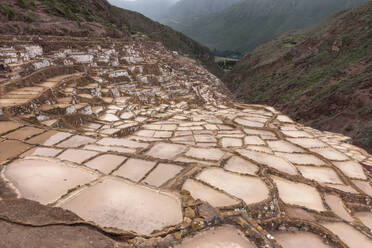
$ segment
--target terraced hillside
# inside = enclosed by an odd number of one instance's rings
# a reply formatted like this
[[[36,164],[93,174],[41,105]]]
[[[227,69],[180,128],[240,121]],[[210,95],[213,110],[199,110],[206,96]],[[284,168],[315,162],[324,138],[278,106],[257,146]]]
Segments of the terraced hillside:
[[[343,133],[352,137],[354,142],[372,151],[372,1],[360,7],[352,10],[339,13],[318,26],[306,31],[290,33],[260,47],[251,53],[246,55],[242,60],[226,78],[227,85],[236,95],[240,101],[252,103],[262,103],[274,106],[288,114],[296,120],[316,128]]]
[[[188,37],[165,26],[153,21],[138,13],[122,9],[112,6],[105,0],[82,0],[76,1],[54,0],[2,0],[0,3],[0,34],[27,35],[67,35],[79,37],[126,37],[134,35],[148,37],[156,41],[162,42],[167,48],[190,56],[195,59],[199,60],[208,70],[219,76],[221,72],[214,62],[214,57],[206,47],[202,46]]]
[[[0,36],[0,58],[2,66],[0,90],[0,247],[94,247],[98,248],[143,247],[183,247],[296,248],[311,245],[323,248],[368,248],[372,246],[372,189],[371,180],[372,156],[362,149],[349,144],[349,138],[339,134],[318,131],[297,123],[273,108],[265,105],[250,105],[233,102],[229,93],[221,81],[193,60],[168,50],[162,44],[143,38],[81,38],[65,36]]]

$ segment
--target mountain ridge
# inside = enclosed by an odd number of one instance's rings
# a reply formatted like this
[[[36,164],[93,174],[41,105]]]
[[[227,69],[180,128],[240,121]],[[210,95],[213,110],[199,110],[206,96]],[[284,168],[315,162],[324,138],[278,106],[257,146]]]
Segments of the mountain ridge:
[[[319,23],[329,16],[339,11],[359,5],[368,0],[319,0],[311,1],[302,0],[298,1],[288,0],[272,1],[274,0],[246,0],[234,4],[218,12],[207,15],[197,16],[191,16],[188,18],[181,18],[177,20],[169,20],[166,24],[205,45],[211,49],[237,51],[243,54],[272,39],[288,31],[306,28]]]

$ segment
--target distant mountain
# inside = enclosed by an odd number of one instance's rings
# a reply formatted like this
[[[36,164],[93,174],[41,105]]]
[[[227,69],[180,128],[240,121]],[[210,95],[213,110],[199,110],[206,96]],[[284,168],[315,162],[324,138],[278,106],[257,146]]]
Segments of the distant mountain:
[[[243,1],[241,0],[180,0],[173,5],[172,5],[168,11],[168,14],[164,17],[169,18],[177,18],[175,19],[199,16],[209,14],[215,13],[221,11],[230,6],[234,4]]]
[[[133,35],[140,35],[161,42],[169,49],[181,52],[190,56],[198,60],[209,70],[213,73],[219,75],[220,71],[214,61],[214,57],[208,49],[183,34],[150,19],[138,13],[112,6],[105,0],[81,0],[77,1],[55,0],[0,0],[0,34],[25,35],[23,34],[58,35],[106,37],[127,37]]]
[[[173,17],[177,12],[179,17],[168,20],[164,23],[185,34],[212,49],[237,51],[243,53],[250,51],[262,44],[288,31],[293,30],[306,28],[319,23],[329,16],[339,11],[347,9],[361,4],[369,0],[255,0],[229,1],[232,5],[217,12],[200,16],[192,13],[192,6],[196,1],[200,5],[208,6],[209,2],[219,2],[210,0],[183,0],[172,7]],[[181,8],[181,5],[187,3],[190,5],[188,15],[183,13],[186,8]],[[226,2],[222,0],[220,7],[225,6]],[[174,9],[179,6],[179,13]]]
[[[133,11],[139,12],[140,13],[154,20],[158,20],[163,17],[169,13],[169,8],[177,1],[175,0],[137,0],[133,1],[129,0],[109,0],[110,3],[115,6]]]
[[[328,19],[317,26],[305,31],[288,33],[259,47],[244,57],[225,78],[226,84],[235,95],[238,100],[249,103],[264,103],[275,107],[285,112],[296,120],[320,129],[338,132],[353,137],[354,142],[372,151],[372,1],[357,8],[341,12]]]

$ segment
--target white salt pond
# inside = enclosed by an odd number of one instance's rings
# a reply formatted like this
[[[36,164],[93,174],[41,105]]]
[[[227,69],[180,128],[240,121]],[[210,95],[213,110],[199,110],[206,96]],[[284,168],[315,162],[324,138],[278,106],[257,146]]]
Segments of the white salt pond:
[[[126,157],[108,154],[104,154],[104,155],[99,156],[85,163],[85,165],[93,169],[96,169],[104,173],[108,174],[111,172],[121,164],[126,158]]]
[[[321,197],[319,193],[315,188],[305,184],[292,182],[282,178],[274,176],[272,178],[277,186],[279,192],[279,196],[285,203],[295,205],[306,207],[313,210],[320,211],[327,211],[323,205]]]
[[[181,222],[183,218],[180,200],[172,194],[153,190],[144,186],[136,185],[124,180],[118,179],[111,177],[107,177],[100,182],[88,188],[83,190],[60,203],[58,206],[71,211],[77,214],[81,217],[86,220],[92,221],[104,227],[113,227],[128,231],[134,231],[140,234],[147,235],[151,234],[155,230],[160,230],[168,226],[175,225]]]
[[[273,151],[282,152],[294,153],[297,152],[304,152],[304,150],[303,149],[296,146],[286,141],[280,140],[276,140],[278,141],[267,141],[267,142],[269,146]]]
[[[347,221],[352,222],[355,220],[350,216],[349,212],[345,209],[345,208],[344,204],[342,200],[339,196],[330,194],[326,194],[325,196],[325,200],[326,202],[334,213],[341,218]]]
[[[26,159],[15,161],[8,165],[3,172],[3,176],[16,188],[21,197],[39,202],[43,204],[48,204],[57,201],[62,195],[66,194],[69,190],[81,185],[88,183],[98,178],[98,175],[83,168],[70,166],[51,159]]]
[[[328,146],[327,145],[327,144],[317,139],[313,138],[287,138],[287,140],[302,147],[307,148],[324,147]]]
[[[242,139],[238,138],[235,138],[225,137],[221,139],[221,145],[224,147],[240,147],[244,144],[243,143]]]
[[[361,165],[358,162],[354,161],[346,161],[344,162],[333,162],[333,164],[337,167],[347,176],[351,178],[366,180],[367,178],[363,171],[363,169]]]
[[[103,121],[112,122],[119,121],[120,119],[120,118],[113,114],[108,113],[106,114],[105,114],[99,118],[99,119]]]
[[[328,147],[324,148],[313,148],[311,149],[312,151],[317,153],[330,160],[339,161],[348,160],[349,158],[342,153],[332,148]]]
[[[95,142],[95,139],[79,135],[76,135],[69,138],[61,143],[57,145],[58,147],[69,148],[74,148],[91,143]]]
[[[253,151],[240,149],[236,151],[243,156],[247,158],[257,162],[261,164],[263,164],[278,170],[289,174],[294,175],[298,174],[296,167],[291,164],[291,163],[279,157],[273,155],[260,152]]]
[[[372,240],[355,229],[351,226],[345,223],[341,222],[337,222],[333,223],[327,223],[321,224],[335,234],[347,245],[351,248],[368,248],[372,247]]]
[[[308,232],[296,232],[292,233],[288,232],[277,232],[273,234],[274,238],[281,244],[283,248],[300,248],[298,247],[305,248],[330,248],[332,247],[328,245],[323,242],[322,238],[315,234]]]
[[[247,145],[265,145],[265,143],[262,139],[257,136],[246,136],[244,139],[244,143]]]
[[[199,233],[193,237],[185,238],[180,245],[174,247],[176,248],[256,248],[253,242],[247,239],[241,231],[232,226],[226,225],[224,226],[210,229],[206,231]]]
[[[320,159],[313,155],[309,154],[305,154],[287,153],[277,152],[274,154],[283,158],[286,159],[292,163],[296,164],[305,165],[317,165],[319,166],[327,164]]]
[[[123,177],[131,180],[135,182],[139,182],[156,164],[156,162],[143,160],[139,159],[128,159],[118,170],[113,173],[115,175]]]
[[[143,182],[153,186],[159,187],[166,182],[174,177],[183,170],[183,167],[181,166],[176,165],[172,164],[166,164],[160,163],[162,164],[157,165],[155,169],[149,174]]]
[[[173,144],[163,143],[159,143],[152,147],[146,154],[152,157],[163,159],[172,159],[178,155],[182,153],[186,150],[186,146]]]
[[[269,195],[269,191],[266,185],[260,178],[251,176],[244,176],[229,172],[219,168],[209,168],[203,170],[196,178],[203,181],[236,197],[243,200],[247,204],[257,203],[267,199]]]
[[[304,166],[297,166],[298,169],[304,177],[308,179],[317,181],[321,183],[326,183],[343,184],[343,183],[336,173],[332,168],[324,167]]]
[[[247,174],[254,175],[258,172],[259,168],[258,166],[249,161],[243,159],[237,156],[233,156],[227,161],[224,167],[225,169],[230,171],[239,173],[243,174]]]
[[[363,224],[369,228],[372,233],[372,212],[357,212],[359,213],[355,213],[354,216],[358,218]]]
[[[196,159],[215,160],[219,160],[223,157],[224,153],[222,150],[215,148],[197,148],[191,147],[190,149],[185,155]]]
[[[353,183],[366,194],[372,197],[372,187],[368,181],[356,180],[352,180]]]
[[[59,159],[77,163],[79,164],[86,160],[87,160],[93,157],[99,153],[92,151],[81,150],[77,149],[68,149],[58,156]]]
[[[200,200],[208,202],[211,206],[219,208],[220,207],[224,207],[238,204],[240,202],[239,201],[228,195],[210,187],[202,183],[192,179],[187,179],[182,188],[183,189],[189,191],[191,195],[194,199],[200,199]]]
[[[46,146],[52,146],[69,137],[73,135],[72,134],[64,132],[52,131],[54,130],[52,130],[32,138],[27,141],[29,143],[34,144],[38,144]]]

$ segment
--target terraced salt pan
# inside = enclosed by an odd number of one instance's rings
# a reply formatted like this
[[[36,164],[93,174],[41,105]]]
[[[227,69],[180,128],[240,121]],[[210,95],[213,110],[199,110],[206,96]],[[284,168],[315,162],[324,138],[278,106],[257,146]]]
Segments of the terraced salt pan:
[[[302,147],[307,148],[324,147],[328,146],[327,145],[327,144],[317,139],[313,138],[287,138],[287,140]]]
[[[289,174],[294,175],[298,174],[296,167],[294,166],[289,162],[279,157],[273,155],[260,152],[251,151],[247,150],[240,149],[236,151],[243,156],[249,159],[268,166],[278,170]]]
[[[337,184],[332,184],[324,183],[326,184],[322,184],[322,185],[332,188],[345,192],[349,193],[358,194],[358,193],[355,189],[350,186],[343,185]]]
[[[282,130],[282,133],[287,136],[290,137],[297,138],[301,137],[306,138],[310,138],[313,136],[308,133],[304,131],[290,131]]]
[[[195,135],[194,138],[196,142],[201,142],[206,143],[204,142],[209,143],[213,143],[217,142],[216,138],[214,136],[208,135]]]
[[[112,122],[119,121],[120,119],[120,118],[113,114],[108,113],[106,114],[105,114],[99,118],[99,119],[103,121]]]
[[[93,145],[88,145],[84,146],[84,150],[90,150],[103,152],[107,152],[112,151],[110,152],[128,153],[135,153],[136,151],[136,150],[128,148],[122,147],[115,147],[107,146],[95,145],[91,144]]]
[[[362,221],[363,224],[369,228],[372,233],[372,212],[357,212],[359,213],[355,213],[354,216],[358,218],[358,219]]]
[[[372,197],[372,187],[369,182],[360,180],[352,180],[353,183],[360,189],[365,193],[370,196]]]
[[[224,167],[225,169],[230,171],[239,173],[243,174],[247,174],[254,175],[258,172],[259,168],[258,166],[249,161],[243,159],[237,156],[233,156],[227,161]]]
[[[289,123],[293,123],[293,120],[288,117],[289,116],[282,115],[278,115],[277,120],[281,121],[279,122]]]
[[[104,138],[100,140],[96,143],[98,144],[106,146],[122,146],[135,149],[140,148],[144,148],[148,147],[148,144],[134,141],[128,139],[120,138]]]
[[[16,188],[21,197],[39,202],[43,204],[48,204],[57,201],[60,197],[79,185],[83,185],[97,179],[98,175],[94,173],[79,167],[75,167],[64,164],[51,159],[25,159],[23,160],[17,160],[8,165],[3,172],[3,176]]]
[[[285,248],[318,248],[330,248],[332,247],[328,245],[323,242],[322,238],[317,235],[310,232],[296,232],[292,233],[286,232],[277,232],[273,234],[273,235],[276,240],[277,241]]]
[[[29,145],[16,140],[6,140],[0,143],[0,162],[13,158],[23,153],[32,147],[32,146]]]
[[[59,159],[77,163],[79,164],[97,155],[98,153],[93,151],[89,151],[76,149],[68,149],[62,153],[58,156]]]
[[[367,179],[366,175],[365,175],[362,167],[358,162],[352,161],[347,161],[345,162],[333,162],[333,164],[337,167],[347,176],[351,178],[366,180]]]
[[[197,148],[191,147],[187,153],[185,155],[196,159],[214,160],[216,161],[221,159],[223,157],[224,153],[223,151],[217,148]]]
[[[257,135],[264,139],[276,139],[276,137],[275,133],[271,132],[272,131],[261,130],[251,129],[247,128],[243,130],[245,131],[244,132],[249,135]]]
[[[309,154],[305,154],[287,153],[275,152],[275,155],[279,156],[286,159],[295,164],[306,165],[318,165],[316,166],[326,165],[326,163],[320,159],[313,155]]]
[[[69,148],[77,148],[77,147],[91,143],[94,143],[96,140],[92,138],[79,135],[76,135],[69,138],[61,143],[57,145],[58,147]]]
[[[295,205],[301,206],[318,211],[327,211],[323,205],[321,197],[319,193],[315,188],[305,184],[292,182],[288,180],[279,177],[273,176],[272,177],[277,187],[279,192],[279,196],[285,203]]]
[[[0,121],[0,135],[3,134],[4,134],[12,130],[14,130],[24,125],[16,122],[8,121]]]
[[[304,150],[288,142],[282,140],[279,140],[275,141],[267,141],[267,142],[269,146],[273,151],[280,152],[294,153],[297,152],[304,152]]]
[[[27,140],[27,142],[33,144],[37,144],[47,146],[52,146],[69,137],[73,135],[71,133],[54,131],[55,130],[50,130],[52,131],[47,131],[47,132]]]
[[[332,168],[324,167],[303,166],[297,166],[298,169],[304,177],[308,179],[317,181],[320,183],[328,183],[339,184],[343,184],[343,183],[336,173]]]
[[[182,222],[183,218],[180,200],[172,194],[153,190],[147,187],[133,184],[125,180],[118,179],[111,177],[106,177],[100,182],[88,188],[81,191],[60,203],[57,206],[70,210],[86,220],[92,221],[102,226],[109,227],[113,227],[128,231],[133,231],[143,235],[149,235],[155,230],[160,230],[168,226],[175,225]]]
[[[264,127],[264,123],[253,121],[248,120],[240,118],[238,118],[233,121],[243,126],[248,127]]]
[[[209,168],[203,170],[196,178],[203,181],[236,197],[243,200],[246,204],[250,204],[257,203],[264,200],[268,198],[269,194],[269,191],[266,185],[260,178],[248,176],[243,176],[230,172],[224,170],[219,168]]]
[[[125,163],[124,165],[123,165],[116,171],[112,174],[115,175],[120,176],[131,180],[135,182],[139,182],[156,164],[156,162],[143,160],[139,159],[128,159]]]
[[[261,146],[249,145],[245,148],[249,150],[261,152],[269,154],[273,154],[272,150],[269,147],[265,146]]]
[[[121,163],[123,163],[126,158],[126,157],[108,154],[104,154],[104,155],[99,156],[85,163],[85,165],[93,169],[96,169],[106,174],[108,174],[118,167]]]
[[[161,163],[149,174],[143,182],[153,186],[159,187],[174,177],[183,170],[183,167],[181,166],[176,165],[172,164],[165,164]]]
[[[183,189],[189,191],[191,195],[194,199],[199,199],[207,202],[212,206],[217,208],[221,207],[225,207],[234,205],[239,204],[239,201],[230,196],[212,188],[203,184],[203,183],[197,181],[192,179],[187,179],[182,188]]]
[[[341,222],[338,222],[334,223],[327,223],[321,224],[335,234],[347,245],[351,248],[368,248],[372,247],[372,240],[368,238],[360,232],[355,229],[349,225],[345,223]]]
[[[231,138],[225,137],[221,139],[221,143],[223,147],[239,147],[243,146],[243,142],[242,139],[236,138]]]
[[[146,155],[157,158],[164,159],[173,159],[178,155],[186,151],[187,147],[182,145],[171,144],[165,143],[157,143],[159,144],[155,144],[146,154]]]
[[[38,148],[34,148],[28,151],[24,154],[21,156],[33,156],[50,157],[54,157],[62,151],[61,149],[48,148],[40,147],[36,147]]]
[[[246,136],[244,139],[244,143],[247,145],[265,145],[265,142],[260,138],[256,136]]]
[[[225,226],[210,229],[206,231],[199,233],[193,237],[184,239],[182,243],[174,248],[256,248],[253,242],[247,239],[242,232],[232,226],[225,225]]]
[[[344,204],[342,200],[339,196],[335,195],[327,194],[325,196],[325,200],[326,202],[334,213],[341,218],[347,221],[352,222],[355,220],[350,216],[349,212],[345,209],[345,208]]]
[[[339,161],[349,160],[349,158],[340,152],[332,148],[326,147],[328,148],[312,148],[311,150],[316,153],[317,153],[330,160]]]
[[[29,127],[23,127],[19,129],[5,135],[6,138],[11,139],[26,140],[24,139],[30,138],[30,137],[41,133],[45,131],[44,130],[39,128]]]
[[[193,159],[186,157],[182,157],[182,156],[177,158],[174,160],[178,162],[191,163],[196,163],[201,166],[216,166],[220,163],[216,162],[206,161],[202,161],[194,159]]]

